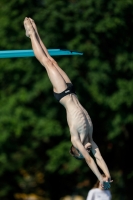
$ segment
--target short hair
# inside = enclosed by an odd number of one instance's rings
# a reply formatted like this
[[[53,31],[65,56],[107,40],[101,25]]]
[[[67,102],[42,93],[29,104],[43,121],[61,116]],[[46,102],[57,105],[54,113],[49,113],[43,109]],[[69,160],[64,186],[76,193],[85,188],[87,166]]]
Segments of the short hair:
[[[93,187],[94,188],[99,188],[100,181],[98,180],[97,180]],[[105,174],[101,174],[103,178],[107,176]]]
[[[69,152],[73,157],[79,160],[83,160],[85,158],[81,157],[80,158],[79,150],[78,150],[72,145]]]

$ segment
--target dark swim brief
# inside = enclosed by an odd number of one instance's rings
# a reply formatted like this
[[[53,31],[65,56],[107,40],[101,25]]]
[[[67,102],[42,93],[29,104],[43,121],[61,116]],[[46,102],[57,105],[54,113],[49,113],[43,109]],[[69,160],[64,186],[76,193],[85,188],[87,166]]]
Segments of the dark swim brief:
[[[59,101],[65,96],[72,93],[76,94],[75,91],[74,87],[72,83],[66,83],[67,85],[67,89],[66,89],[62,92],[61,93],[57,93],[53,92],[54,93],[54,97]]]

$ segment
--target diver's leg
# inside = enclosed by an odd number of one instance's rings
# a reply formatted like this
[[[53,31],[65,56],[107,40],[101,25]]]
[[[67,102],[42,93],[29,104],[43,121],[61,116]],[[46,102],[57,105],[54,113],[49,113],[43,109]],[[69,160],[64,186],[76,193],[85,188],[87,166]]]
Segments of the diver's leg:
[[[66,83],[71,83],[70,79],[69,78],[65,72],[61,69],[57,63],[49,54],[46,47],[42,41],[38,32],[37,27],[34,20],[30,18],[29,19],[34,29],[37,36],[37,40],[38,39],[40,44],[46,55],[53,63],[54,65],[57,69],[61,75],[64,79]]]
[[[41,46],[35,31],[34,32],[34,28],[31,23],[29,19],[27,18],[26,17],[24,21],[24,25],[26,32],[26,34],[31,40],[32,47],[34,52],[35,56],[38,60],[45,68],[48,74],[50,80],[53,86],[54,91],[58,93],[59,93],[65,90],[67,87],[66,83],[63,77],[59,72],[51,60],[49,59],[44,51]]]

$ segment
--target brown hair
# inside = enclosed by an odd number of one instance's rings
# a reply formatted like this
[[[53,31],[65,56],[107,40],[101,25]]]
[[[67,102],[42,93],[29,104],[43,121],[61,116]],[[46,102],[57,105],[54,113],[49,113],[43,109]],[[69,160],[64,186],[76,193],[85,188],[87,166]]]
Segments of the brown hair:
[[[100,181],[98,179],[97,182],[94,184],[93,188],[99,188]],[[106,177],[105,174],[102,174],[103,177]]]
[[[69,152],[72,156],[76,158],[76,159],[83,160],[85,158],[81,158],[78,150],[72,145]]]

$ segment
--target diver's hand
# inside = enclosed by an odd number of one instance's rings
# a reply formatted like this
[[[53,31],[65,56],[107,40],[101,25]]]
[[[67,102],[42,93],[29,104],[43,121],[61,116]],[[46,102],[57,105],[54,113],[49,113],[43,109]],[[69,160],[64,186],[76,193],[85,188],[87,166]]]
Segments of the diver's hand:
[[[104,177],[102,181],[100,181],[100,188],[104,190],[109,190],[111,186],[111,183],[114,181],[110,179],[112,178],[108,177]]]

